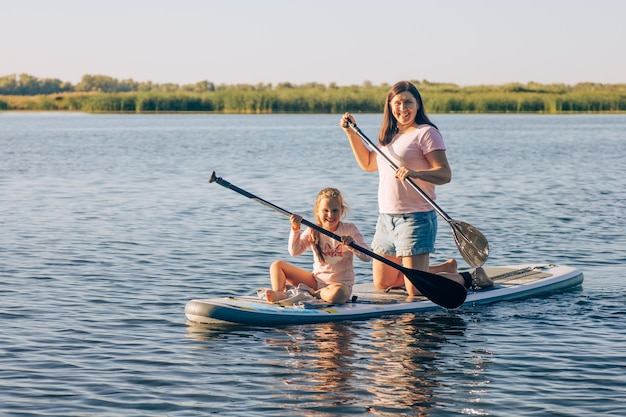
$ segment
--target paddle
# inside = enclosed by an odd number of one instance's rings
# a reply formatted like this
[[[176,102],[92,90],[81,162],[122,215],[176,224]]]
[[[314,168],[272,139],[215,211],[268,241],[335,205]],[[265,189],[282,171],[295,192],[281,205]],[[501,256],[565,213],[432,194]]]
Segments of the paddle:
[[[450,309],[456,308],[463,304],[467,295],[467,291],[463,285],[454,281],[439,275],[433,274],[423,271],[406,268],[364,248],[352,242],[350,246],[357,250],[370,256],[402,272],[409,280],[422,294],[435,303],[443,307]],[[215,182],[223,187],[228,188],[255,201],[289,217],[293,214],[240,188],[217,176],[213,171],[209,179],[209,183]],[[334,239],[341,242],[341,236],[335,234],[302,218],[302,223],[309,227]]]
[[[407,177],[405,179],[420,196],[425,199],[446,222],[450,225],[458,250],[466,262],[471,266],[475,268],[482,266],[486,261],[488,256],[489,250],[488,242],[485,236],[475,227],[467,223],[457,220],[451,219],[411,178]],[[349,126],[361,139],[365,143],[379,155],[385,159],[392,169],[397,170],[398,166],[386,155],[368,138],[363,133],[354,123],[348,122]]]

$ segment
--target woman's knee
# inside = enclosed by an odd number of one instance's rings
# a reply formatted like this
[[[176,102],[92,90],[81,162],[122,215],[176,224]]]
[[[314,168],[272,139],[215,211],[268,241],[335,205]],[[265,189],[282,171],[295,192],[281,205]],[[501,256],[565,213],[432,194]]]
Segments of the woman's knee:
[[[375,289],[386,289],[390,287],[400,287],[404,286],[404,276],[401,272],[396,269],[390,268],[381,268],[379,269],[374,269],[373,274],[373,281]]]

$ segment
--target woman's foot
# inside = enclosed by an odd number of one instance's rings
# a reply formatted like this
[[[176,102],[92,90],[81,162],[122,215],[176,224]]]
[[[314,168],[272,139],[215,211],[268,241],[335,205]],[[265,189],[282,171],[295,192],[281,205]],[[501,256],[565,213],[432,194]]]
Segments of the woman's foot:
[[[447,260],[447,261],[437,264],[430,265],[428,272],[436,274],[444,272],[451,273],[457,273],[457,268],[458,266],[456,261],[453,257]]]
[[[484,288],[493,286],[493,280],[488,276],[486,272],[482,267],[477,267],[479,268],[476,268],[473,275],[474,275],[474,283],[477,287]]]

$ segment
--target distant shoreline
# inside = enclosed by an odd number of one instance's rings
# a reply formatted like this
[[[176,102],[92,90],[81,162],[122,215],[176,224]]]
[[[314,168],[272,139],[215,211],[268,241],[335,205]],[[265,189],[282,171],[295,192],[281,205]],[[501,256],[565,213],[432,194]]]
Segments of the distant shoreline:
[[[382,113],[381,97],[386,95],[352,91],[344,94],[340,89],[332,94],[296,90],[287,93],[247,92],[232,91],[217,93],[74,93],[27,96],[0,96],[0,111],[25,112],[72,112],[129,114],[173,113],[244,114],[286,114],[290,113],[317,114],[340,114],[347,111],[355,113]],[[608,92],[536,93],[490,92],[426,92],[422,93],[427,112],[433,114],[565,114],[588,113],[626,113],[626,93]]]
[[[251,85],[247,84],[219,85],[206,81],[188,85],[140,83],[130,80],[119,80],[105,76],[84,76],[82,81],[75,86],[58,80],[40,79],[23,74],[0,77],[0,111],[74,111],[90,113],[207,113],[230,114],[275,114],[292,113],[339,114],[345,112],[382,113],[383,102],[390,87],[387,83],[376,86],[366,82],[362,85],[342,86],[313,83],[295,85],[288,83]],[[455,84],[411,80],[421,92],[426,110],[434,114],[487,114],[516,113],[525,114],[626,113],[626,84],[581,83],[574,85],[557,84],[517,83],[461,87]]]

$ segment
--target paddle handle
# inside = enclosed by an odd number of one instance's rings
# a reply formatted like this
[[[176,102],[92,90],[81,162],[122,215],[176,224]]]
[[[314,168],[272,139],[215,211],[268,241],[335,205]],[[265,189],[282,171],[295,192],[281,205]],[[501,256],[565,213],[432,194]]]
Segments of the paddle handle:
[[[357,125],[351,122],[348,122],[349,127],[359,136],[361,140],[367,144],[373,150],[379,155],[385,159],[392,169],[397,170],[398,166],[385,154],[360,130]],[[405,179],[419,195],[431,205],[439,215],[440,215],[448,222],[452,220],[450,216],[442,209],[410,178],[406,177]]]

